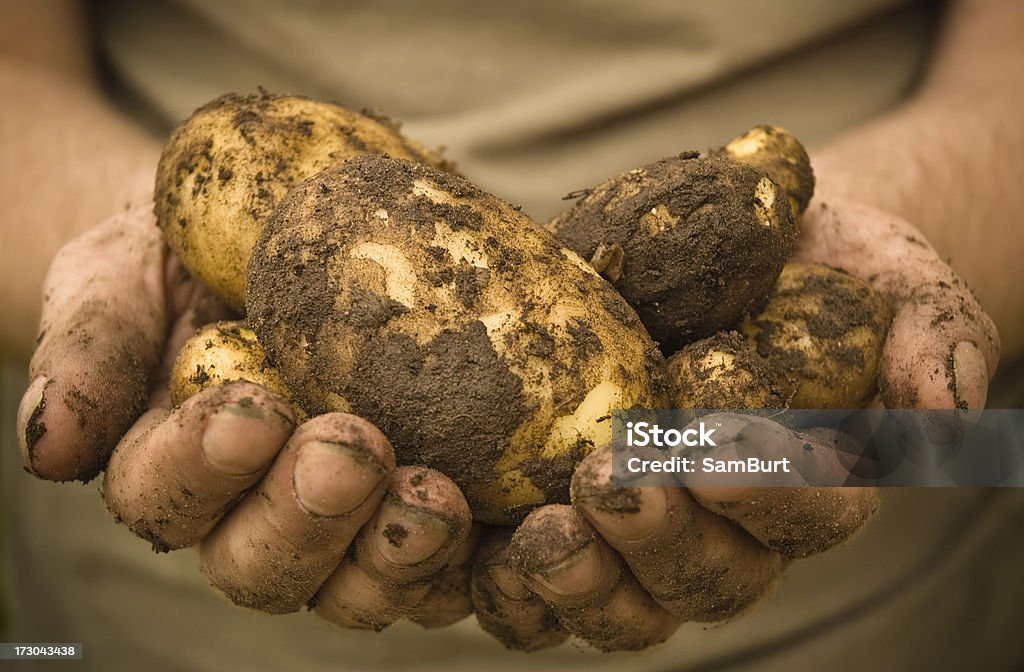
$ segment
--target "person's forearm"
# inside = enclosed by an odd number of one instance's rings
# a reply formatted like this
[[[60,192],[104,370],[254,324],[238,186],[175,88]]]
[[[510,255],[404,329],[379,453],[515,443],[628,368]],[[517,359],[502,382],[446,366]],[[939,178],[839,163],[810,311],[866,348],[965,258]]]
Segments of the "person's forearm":
[[[0,120],[0,201],[6,203],[0,218],[0,305],[4,310],[4,319],[0,321],[0,355],[27,359],[38,324],[42,283],[49,263],[58,248],[71,237],[125,207],[129,201],[150,197],[159,144],[105,103],[100,92],[86,73],[4,53],[0,59],[0,98],[6,102]]]
[[[1024,247],[1024,194],[1019,185],[1024,172],[1024,124],[1020,122],[1024,99],[1024,44],[1018,39],[1024,28],[1024,4],[990,0],[953,6],[933,64],[918,94],[904,106],[813,153],[820,194],[850,197],[897,214],[919,227],[972,286],[1001,331],[1004,355],[1013,356],[1024,352],[1024,293],[1020,288],[1019,263]]]

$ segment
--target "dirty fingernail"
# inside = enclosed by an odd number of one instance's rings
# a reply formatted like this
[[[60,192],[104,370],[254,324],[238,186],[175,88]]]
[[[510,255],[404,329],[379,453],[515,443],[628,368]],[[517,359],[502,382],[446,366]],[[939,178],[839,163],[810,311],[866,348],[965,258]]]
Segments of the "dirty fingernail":
[[[371,457],[354,451],[340,444],[312,440],[299,448],[294,468],[293,485],[295,493],[303,507],[311,513],[322,516],[339,516],[353,511],[365,502],[379,487],[386,472],[385,468]]]
[[[608,536],[627,541],[639,541],[647,538],[661,527],[667,515],[668,505],[664,489],[660,488],[618,488],[606,487],[600,490],[587,493],[581,492],[575,501],[603,536]]]
[[[504,565],[494,565],[487,569],[488,575],[494,585],[501,594],[510,599],[519,601],[536,597],[529,589],[518,574]]]
[[[582,595],[593,591],[599,584],[601,577],[600,553],[596,543],[592,542],[553,566],[531,572],[530,578],[554,594],[560,596]]]
[[[380,507],[375,526],[375,540],[380,555],[389,563],[396,566],[404,566],[413,565],[429,558],[442,548],[451,536],[451,529],[448,523],[429,513],[412,508],[389,496]]]
[[[213,467],[227,474],[239,476],[253,473],[267,466],[283,445],[292,429],[290,423],[281,417],[253,404],[227,403],[221,406],[207,419],[201,441],[205,457]]]
[[[33,453],[36,444],[47,431],[46,425],[40,420],[46,404],[44,392],[50,380],[43,376],[39,376],[33,380],[22,397],[17,414],[17,433],[19,446],[23,459],[24,465],[36,476],[33,466]]]
[[[954,392],[957,405],[962,410],[979,410],[983,408],[987,399],[988,378],[987,367],[984,357],[975,344],[969,341],[961,341],[954,347],[951,358],[955,388]]]

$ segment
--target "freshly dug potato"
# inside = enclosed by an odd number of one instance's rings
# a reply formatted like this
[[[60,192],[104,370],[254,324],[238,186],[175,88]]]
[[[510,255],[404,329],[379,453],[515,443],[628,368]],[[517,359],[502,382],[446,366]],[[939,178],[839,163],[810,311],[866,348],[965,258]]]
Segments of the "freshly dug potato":
[[[464,180],[428,166],[367,154],[313,176],[289,193],[259,238],[250,262],[247,290],[248,318],[263,346],[302,405],[313,414],[345,408],[377,425],[393,443],[400,462],[432,466],[449,476],[463,489],[478,521],[500,524],[515,523],[538,504],[568,500],[568,485],[574,467],[588,451],[611,439],[611,409],[658,406],[666,402],[663,358],[626,302],[584,261],[514,207]]]
[[[765,173],[778,184],[787,194],[795,219],[799,221],[813,195],[815,179],[808,154],[803,146],[792,133],[783,128],[765,125],[759,125],[732,140],[717,153],[757,168]]]
[[[176,129],[166,144],[158,166],[155,189],[155,208],[158,222],[169,244],[188,269],[236,309],[243,308],[246,267],[253,243],[274,207],[291,187],[319,171],[358,154],[375,152],[446,167],[439,155],[402,136],[393,121],[358,114],[337,105],[296,96],[261,94],[244,96],[228,94],[200,108]]]
[[[768,362],[759,355],[740,333],[733,331],[719,333],[686,346],[667,360],[673,408],[685,409],[777,409],[786,407],[786,401],[776,385],[776,376]]]
[[[885,300],[864,281],[846,273],[818,264],[790,263],[783,269],[773,294],[762,312],[742,323],[742,331],[776,373],[776,381],[792,408],[846,409],[864,407],[876,394],[876,374],[891,315]]]
[[[172,403],[177,406],[195,394],[207,388],[221,383],[238,380],[250,381],[264,386],[280,394],[290,401],[299,422],[308,417],[294,401],[290,392],[278,372],[268,362],[264,351],[253,332],[244,321],[214,323],[205,326],[187,341],[177,356],[171,372],[170,389]]]
[[[701,157],[693,152],[661,160],[603,182],[550,224],[563,243],[594,264],[636,310],[647,329],[666,354],[674,352],[684,344],[736,325],[745,313],[757,307],[771,289],[794,244],[797,229],[783,191],[761,171],[723,157]]]

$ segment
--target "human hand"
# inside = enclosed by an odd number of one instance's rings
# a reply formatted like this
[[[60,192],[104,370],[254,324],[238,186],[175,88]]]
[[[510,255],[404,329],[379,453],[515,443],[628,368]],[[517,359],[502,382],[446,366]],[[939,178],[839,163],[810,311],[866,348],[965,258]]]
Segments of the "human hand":
[[[789,561],[823,552],[850,538],[877,510],[877,492],[872,488],[729,488],[617,487],[612,480],[612,449],[607,445],[591,453],[576,470],[572,483],[572,506],[550,505],[532,512],[516,531],[483,539],[473,576],[473,599],[481,626],[510,648],[533,650],[559,644],[571,635],[605,651],[644,649],[664,641],[686,620],[707,623],[737,618],[772,593]],[[758,453],[791,454],[811,442],[823,456],[834,437],[790,432],[774,422],[751,418],[766,425],[756,433]]]
[[[803,261],[823,263],[865,279],[889,301],[894,316],[880,360],[878,376],[881,401],[889,408],[950,409],[982,409],[985,405],[989,383],[999,360],[1000,341],[997,329],[966,284],[937,253],[920,232],[903,219],[863,204],[839,198],[817,197],[805,212],[794,258]]]
[[[596,450],[577,469],[572,486],[573,506],[547,506],[530,515],[518,530],[484,540],[474,572],[474,596],[480,623],[508,647],[529,650],[556,645],[573,635],[603,650],[642,649],[667,639],[684,620],[707,622],[735,618],[771,593],[788,561],[823,552],[846,540],[868,521],[877,507],[877,494],[873,488],[616,488],[612,483],[610,448]],[[894,408],[981,408],[998,358],[999,342],[994,326],[965,285],[913,228],[901,220],[856,203],[837,200],[813,203],[805,216],[797,258],[842,268],[869,281],[889,299],[895,317],[885,345],[879,378],[884,402]],[[802,452],[805,443],[830,447],[836,438],[818,431],[799,434],[763,419],[749,419],[764,425],[756,434],[756,451],[763,456]],[[751,439],[734,436],[723,447]]]
[[[26,468],[39,477],[58,481],[89,480],[105,469],[104,496],[113,514],[160,551],[199,545],[201,567],[213,584],[237,603],[273,612],[293,611],[313,602],[319,615],[343,626],[380,628],[403,616],[436,627],[469,614],[467,560],[472,548],[468,505],[452,481],[432,470],[396,467],[391,447],[375,428],[357,418],[336,414],[321,416],[295,429],[294,414],[282,398],[255,384],[240,382],[210,388],[172,411],[165,381],[178,348],[197,326],[231,315],[170,255],[148,210],[140,208],[118,215],[66,246],[55,259],[48,276],[39,346],[30,364],[31,383],[18,411],[18,433]]]

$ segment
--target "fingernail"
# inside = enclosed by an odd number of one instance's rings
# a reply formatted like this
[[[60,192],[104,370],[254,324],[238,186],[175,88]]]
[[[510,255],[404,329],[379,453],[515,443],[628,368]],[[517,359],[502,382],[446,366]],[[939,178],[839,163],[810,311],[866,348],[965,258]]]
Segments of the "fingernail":
[[[46,404],[45,391],[49,381],[46,377],[40,376],[33,380],[22,397],[17,414],[17,432],[19,447],[25,467],[34,475],[39,476],[34,470],[33,461],[34,449],[37,443],[47,431],[46,425],[40,420]]]
[[[519,575],[505,565],[495,565],[488,568],[488,574],[492,582],[497,590],[506,597],[513,600],[520,601],[535,597],[534,593],[528,588]]]
[[[446,522],[431,514],[408,506],[389,496],[385,500],[378,511],[374,537],[378,551],[385,561],[396,566],[410,566],[428,559],[441,549],[451,536],[451,528]]]
[[[591,542],[566,558],[553,566],[535,571],[529,577],[555,595],[566,596],[585,594],[594,590],[597,586],[601,578],[601,565],[597,543]]]
[[[987,367],[984,357],[975,344],[969,341],[962,341],[957,343],[952,352],[952,365],[955,389],[954,390],[956,406],[962,410],[978,410],[983,409],[987,399],[988,378]]]
[[[251,474],[267,466],[283,445],[291,431],[291,424],[282,417],[252,403],[224,403],[208,418],[202,435],[201,444],[207,460],[214,468],[224,473],[238,476]]]
[[[627,541],[639,541],[647,538],[662,526],[668,512],[668,502],[663,488],[621,488],[606,487],[578,497],[576,503],[590,520],[599,530],[603,536],[610,536]]]
[[[299,448],[294,468],[293,487],[300,504],[311,513],[322,516],[340,516],[351,512],[361,506],[380,485],[386,472],[385,468],[368,454],[355,451],[344,445],[320,441],[310,441]]]

